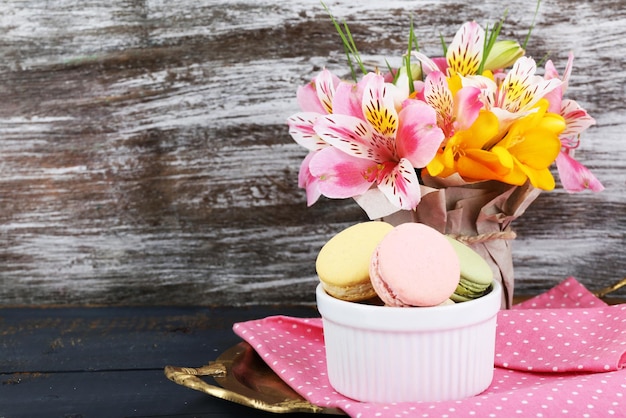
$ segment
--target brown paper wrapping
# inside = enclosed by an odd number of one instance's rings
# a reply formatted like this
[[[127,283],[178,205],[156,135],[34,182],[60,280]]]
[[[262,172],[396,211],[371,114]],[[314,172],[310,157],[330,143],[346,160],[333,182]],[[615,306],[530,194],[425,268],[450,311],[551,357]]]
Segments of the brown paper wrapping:
[[[400,211],[382,218],[395,225],[406,222],[418,222],[426,224],[467,244],[487,260],[493,270],[494,278],[503,284],[502,309],[511,308],[514,288],[514,275],[510,240],[516,237],[510,226],[511,222],[523,214],[530,204],[537,198],[541,191],[533,187],[528,183],[522,186],[514,186],[495,181],[487,181],[468,183],[456,175],[444,179],[429,177],[423,178],[422,199],[415,211]]]

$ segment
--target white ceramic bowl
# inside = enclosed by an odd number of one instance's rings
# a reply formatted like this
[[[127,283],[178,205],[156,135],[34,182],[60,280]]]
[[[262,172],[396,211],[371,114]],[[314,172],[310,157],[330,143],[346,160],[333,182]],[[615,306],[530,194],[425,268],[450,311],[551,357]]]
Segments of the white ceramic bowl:
[[[456,400],[475,395],[483,391],[492,383],[494,367],[496,317],[501,301],[501,284],[494,282],[492,292],[478,299],[453,305],[432,307],[385,307],[342,301],[327,294],[319,284],[316,290],[317,306],[322,317],[326,350],[328,375],[331,384],[336,391],[355,400],[370,402],[405,402]]]

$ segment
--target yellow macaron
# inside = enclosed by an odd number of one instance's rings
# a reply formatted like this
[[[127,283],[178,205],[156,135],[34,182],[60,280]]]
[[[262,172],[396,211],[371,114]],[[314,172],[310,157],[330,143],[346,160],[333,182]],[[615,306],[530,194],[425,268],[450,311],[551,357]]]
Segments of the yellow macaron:
[[[328,294],[339,299],[351,301],[365,300],[377,296],[370,282],[369,269],[372,255],[380,241],[393,229],[393,225],[380,221],[369,221],[353,225],[341,231],[331,238],[321,249],[316,260],[316,270],[321,283]]]

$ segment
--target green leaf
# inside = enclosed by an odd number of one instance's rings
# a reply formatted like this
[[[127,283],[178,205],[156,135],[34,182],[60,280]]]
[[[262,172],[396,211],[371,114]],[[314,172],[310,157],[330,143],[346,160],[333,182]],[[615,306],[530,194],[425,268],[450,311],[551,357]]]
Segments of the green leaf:
[[[443,57],[446,57],[447,53],[448,46],[447,45],[445,41],[444,37],[442,33],[440,33],[440,40],[442,47],[443,53]]]
[[[405,59],[405,63],[406,71],[409,82],[409,92],[410,94],[414,93],[414,89],[412,73],[411,68],[411,55],[412,47],[414,43],[415,36],[414,35],[414,29],[412,16],[411,15],[410,24],[409,36],[407,52]]]
[[[363,74],[367,74],[367,71],[364,65],[347,24],[344,20],[343,27],[339,24],[323,1],[321,3],[328,14],[337,32],[341,38],[353,79],[357,83],[357,79],[354,62],[359,67]]]
[[[485,40],[482,59],[477,72],[478,75],[482,74],[487,58],[497,39],[501,30],[505,19],[508,13],[508,9],[506,9],[504,13],[502,18],[494,25],[493,29],[489,30],[488,24],[485,30]]]
[[[529,28],[528,32],[522,45],[523,48],[526,49],[528,41],[529,41],[532,31],[534,28],[536,20],[540,6],[541,0],[537,0],[536,8],[535,11],[532,22]]]

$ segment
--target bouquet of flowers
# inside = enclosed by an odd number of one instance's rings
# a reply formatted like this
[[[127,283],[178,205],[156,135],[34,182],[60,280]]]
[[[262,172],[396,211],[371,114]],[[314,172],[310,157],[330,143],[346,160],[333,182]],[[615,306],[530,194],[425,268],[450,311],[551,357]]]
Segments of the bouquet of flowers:
[[[344,43],[354,80],[342,80],[324,68],[311,82],[297,90],[297,98],[302,111],[288,118],[289,131],[294,140],[309,151],[301,165],[298,182],[306,191],[308,205],[315,203],[321,195],[331,198],[354,198],[371,219],[390,217],[400,222],[409,220],[423,222],[452,235],[478,238],[507,238],[509,222],[521,215],[542,190],[553,190],[556,183],[550,168],[555,163],[563,188],[571,192],[589,189],[599,192],[604,187],[587,168],[573,158],[580,144],[581,133],[596,122],[576,101],[564,98],[572,69],[573,57],[571,53],[561,76],[551,60],[546,61],[542,77],[538,73],[536,60],[525,55],[525,46],[511,40],[497,40],[503,21],[486,30],[474,21],[464,23],[447,46],[442,38],[443,55],[431,58],[417,49],[412,26],[409,36],[409,45],[399,68],[388,68],[383,72],[366,70],[347,26],[341,26],[331,17]],[[494,259],[505,287],[506,299],[512,299],[512,266],[510,260],[499,262],[501,251],[509,252],[508,243],[493,243],[483,248],[474,248],[488,259]],[[364,73],[359,77],[355,74],[356,67]]]

